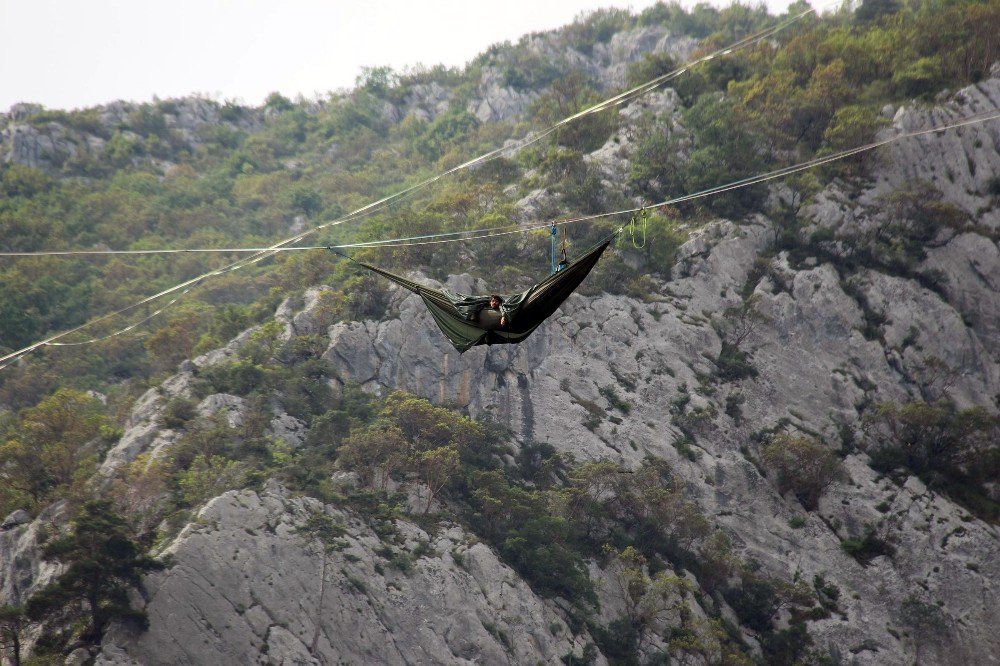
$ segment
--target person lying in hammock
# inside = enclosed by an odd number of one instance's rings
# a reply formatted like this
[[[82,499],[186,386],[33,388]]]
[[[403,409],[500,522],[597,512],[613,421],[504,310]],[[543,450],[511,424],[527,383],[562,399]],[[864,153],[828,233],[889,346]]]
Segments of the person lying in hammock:
[[[489,303],[476,314],[475,321],[483,330],[488,331],[506,327],[509,322],[509,316],[510,314],[504,304],[504,299],[500,296],[496,294],[491,294]]]
[[[476,297],[466,297],[460,310],[464,310],[466,320],[486,331],[494,331],[501,328],[506,328],[511,320],[511,313],[503,297],[497,294],[491,294],[488,303],[481,296],[477,303]]]
[[[390,280],[421,297],[438,327],[448,338],[458,352],[462,353],[477,345],[516,344],[524,340],[567,299],[594,267],[615,236],[621,232],[621,228],[556,272],[546,277],[523,292],[501,296],[497,294],[483,295],[468,295],[454,293],[446,289],[433,289],[371,264],[351,259],[357,264]]]

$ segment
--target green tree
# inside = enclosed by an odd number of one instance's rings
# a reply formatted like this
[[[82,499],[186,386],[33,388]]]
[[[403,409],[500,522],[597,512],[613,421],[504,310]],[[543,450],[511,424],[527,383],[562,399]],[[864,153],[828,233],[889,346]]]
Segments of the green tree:
[[[78,469],[89,459],[87,445],[98,436],[105,421],[100,402],[85,393],[70,389],[61,389],[35,406],[22,411],[20,421],[14,429],[14,436],[0,446],[0,477],[6,486],[26,496],[34,508],[55,489],[67,487],[74,482]]]
[[[838,108],[824,131],[823,140],[834,150],[844,150],[860,146],[870,142],[874,137],[876,130],[887,122],[879,118],[874,106],[849,105]]]
[[[115,515],[109,502],[92,500],[85,503],[73,523],[72,532],[49,543],[42,552],[44,559],[60,561],[67,569],[54,581],[34,594],[26,605],[27,615],[34,621],[63,621],[81,617],[86,618],[86,624],[79,637],[88,644],[99,644],[109,623],[117,620],[134,622],[143,629],[149,624],[145,612],[131,608],[128,591],[139,586],[143,573],[164,568],[162,563],[141,553],[130,537],[125,523]]]
[[[917,661],[919,658],[919,654],[921,647],[939,643],[948,637],[948,617],[942,609],[937,605],[925,602],[915,595],[910,593],[902,602],[897,615],[901,624],[913,630],[913,640],[915,644]]]
[[[637,646],[641,650],[649,638],[650,633],[662,629],[662,625],[669,614],[683,607],[685,594],[690,590],[690,584],[682,577],[663,571],[653,574],[648,573],[647,560],[635,547],[629,546],[620,552],[607,544],[604,549],[605,556],[610,558],[609,567],[619,595],[625,606],[628,619],[637,635]]]
[[[294,109],[294,104],[287,97],[276,91],[269,94],[265,100],[265,107],[280,112],[288,111]]]
[[[360,482],[364,485],[371,485],[382,491],[386,490],[389,481],[393,474],[402,469],[406,461],[408,445],[403,433],[398,427],[384,422],[380,422],[354,432],[346,438],[338,450],[338,465],[358,474]]]
[[[435,498],[441,489],[452,480],[459,466],[459,455],[456,445],[448,445],[418,453],[413,461],[413,465],[421,479],[427,486],[429,491],[427,501],[423,514],[427,514]]]
[[[841,463],[822,443],[810,438],[780,434],[773,437],[760,448],[761,459],[765,466],[775,474],[775,483],[780,493],[792,492],[807,510],[815,509],[822,494],[842,473]]]
[[[310,217],[322,210],[323,204],[322,195],[314,187],[307,185],[300,185],[290,191],[289,198],[289,204],[297,211],[299,211]]]
[[[873,22],[885,16],[893,14],[899,11],[901,6],[898,0],[863,0],[858,8],[855,12],[855,17],[858,22],[863,24]]]
[[[684,125],[694,132],[696,147],[691,153],[682,177],[685,193],[693,193],[721,185],[740,178],[748,177],[764,169],[764,144],[761,137],[748,122],[735,111],[732,101],[718,94],[704,94],[699,97],[697,102],[684,112]],[[714,196],[704,201],[703,205],[716,214],[729,217],[739,217],[752,210],[759,209],[765,199],[766,188],[756,185]]]
[[[12,666],[21,666],[22,635],[29,623],[23,607],[7,605],[0,607],[0,657],[6,657]]]
[[[179,475],[178,484],[181,489],[185,503],[189,506],[196,506],[228,490],[241,487],[247,475],[247,469],[244,463],[232,460],[219,456],[198,454],[194,459],[189,468]]]
[[[356,77],[355,82],[357,87],[362,88],[375,95],[382,97],[386,95],[392,88],[398,85],[399,81],[399,76],[390,66],[372,67],[362,66],[360,74]]]
[[[535,117],[545,124],[552,124],[586,108],[601,100],[602,96],[591,87],[586,75],[578,70],[556,80],[549,89],[539,97],[532,107]],[[612,109],[586,115],[558,128],[556,132],[556,140],[559,144],[584,153],[588,153],[602,146],[618,125],[617,112]]]
[[[997,436],[1000,420],[980,406],[960,410],[946,399],[933,403],[915,401],[901,405],[890,403],[879,404],[867,419],[866,425],[875,445],[868,448],[877,469],[888,471],[897,466],[902,466],[928,481],[943,481],[943,477],[961,467],[982,459],[997,447]]]
[[[27,197],[32,197],[45,191],[52,186],[52,179],[40,170],[12,162],[0,171],[0,191],[10,197],[22,196]]]

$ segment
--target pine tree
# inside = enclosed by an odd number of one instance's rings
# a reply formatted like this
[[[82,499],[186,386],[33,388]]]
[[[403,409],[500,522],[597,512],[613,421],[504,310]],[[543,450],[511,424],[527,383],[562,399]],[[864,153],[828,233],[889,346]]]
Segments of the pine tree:
[[[109,502],[94,500],[86,503],[75,521],[73,532],[49,543],[43,551],[44,558],[58,560],[67,566],[65,572],[55,581],[33,595],[27,603],[27,614],[33,620],[63,620],[89,615],[89,624],[79,638],[86,643],[98,643],[109,623],[114,620],[134,621],[144,630],[149,624],[145,612],[131,608],[127,591],[138,586],[143,573],[164,568],[162,563],[141,553],[129,534],[125,522],[114,515]]]
[[[12,666],[21,666],[21,643],[22,633],[28,624],[24,609],[19,606],[12,606],[8,605],[0,607],[0,660],[6,657]]]

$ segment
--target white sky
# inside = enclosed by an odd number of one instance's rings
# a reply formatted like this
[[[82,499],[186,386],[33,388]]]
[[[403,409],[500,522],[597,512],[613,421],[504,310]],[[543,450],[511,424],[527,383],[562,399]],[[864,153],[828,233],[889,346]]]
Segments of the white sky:
[[[49,108],[81,108],[118,99],[148,101],[155,95],[163,99],[195,93],[257,105],[272,91],[309,97],[352,85],[362,66],[388,65],[398,70],[417,64],[463,65],[491,44],[570,23],[579,12],[610,6],[631,7],[635,12],[652,5],[654,0],[381,0],[365,2],[351,0],[0,0],[0,113],[16,102],[38,102]],[[785,10],[788,0],[767,0],[772,12]]]

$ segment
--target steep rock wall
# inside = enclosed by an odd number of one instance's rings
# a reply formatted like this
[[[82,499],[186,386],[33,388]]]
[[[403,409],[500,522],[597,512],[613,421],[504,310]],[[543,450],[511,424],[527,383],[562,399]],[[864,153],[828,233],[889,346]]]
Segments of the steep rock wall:
[[[120,629],[107,637],[95,664],[277,664],[554,663],[568,653],[580,654],[589,638],[586,633],[574,636],[558,608],[539,598],[485,546],[456,526],[443,526],[437,534],[428,534],[413,524],[398,521],[395,538],[380,537],[355,516],[313,500],[294,497],[274,484],[261,492],[229,492],[209,502],[198,515],[163,551],[175,561],[166,571],[148,576],[143,585],[144,606],[150,617],[150,630],[138,635]],[[347,530],[340,543],[325,543],[309,536],[304,527],[311,516],[323,514]],[[414,558],[409,572],[395,569],[379,552],[387,547],[405,556],[424,541],[425,554]]]

